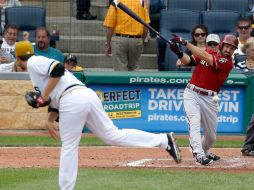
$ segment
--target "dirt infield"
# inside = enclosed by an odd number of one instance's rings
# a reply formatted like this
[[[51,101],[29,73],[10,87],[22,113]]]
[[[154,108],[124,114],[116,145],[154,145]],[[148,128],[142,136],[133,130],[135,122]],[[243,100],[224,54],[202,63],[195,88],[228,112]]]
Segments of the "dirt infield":
[[[88,167],[109,168],[165,168],[179,170],[203,170],[216,171],[231,172],[235,173],[240,172],[254,172],[254,157],[244,157],[241,155],[240,148],[214,148],[212,152],[221,156],[221,160],[213,163],[209,166],[204,166],[196,165],[193,157],[188,148],[181,148],[183,159],[182,163],[176,164],[166,151],[159,148],[130,148],[109,146],[93,147],[80,147],[79,156],[79,166],[84,168]],[[60,147],[0,147],[0,168],[55,168],[59,166]],[[48,133],[18,133],[20,134],[9,132],[5,133],[1,132],[0,136],[7,135],[34,135],[32,136],[41,135],[48,135]],[[217,140],[243,140],[245,136],[218,136]],[[187,138],[187,136],[178,136],[178,138]],[[89,136],[88,134],[83,136]]]
[[[189,148],[181,148],[183,157],[183,162],[177,165],[170,156],[164,151],[158,148],[129,148],[105,146],[101,147],[80,147],[79,158],[79,166],[82,167],[116,168],[138,168],[142,167],[149,168],[162,168],[196,170],[210,170],[230,172],[245,172],[254,170],[254,157],[242,157],[240,150],[235,148],[213,149],[214,153],[219,155],[223,158],[220,161],[214,162],[209,166],[202,166],[196,165],[188,149]],[[56,147],[47,148],[43,147],[36,147],[6,148],[2,147],[0,150],[0,168],[47,168],[58,167],[60,148]]]

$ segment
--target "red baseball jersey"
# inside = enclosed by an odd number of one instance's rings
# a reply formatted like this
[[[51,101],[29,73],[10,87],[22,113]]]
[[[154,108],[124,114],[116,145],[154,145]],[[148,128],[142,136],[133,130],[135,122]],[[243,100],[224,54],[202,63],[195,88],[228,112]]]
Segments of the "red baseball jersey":
[[[201,88],[214,91],[219,93],[219,92],[221,88],[228,76],[233,67],[233,63],[231,58],[224,57],[211,50],[207,49],[206,50],[207,52],[213,56],[213,66],[209,65],[206,61],[202,60],[196,56],[192,55],[196,63],[196,67],[194,71],[193,72],[192,77],[190,81],[190,83]]]

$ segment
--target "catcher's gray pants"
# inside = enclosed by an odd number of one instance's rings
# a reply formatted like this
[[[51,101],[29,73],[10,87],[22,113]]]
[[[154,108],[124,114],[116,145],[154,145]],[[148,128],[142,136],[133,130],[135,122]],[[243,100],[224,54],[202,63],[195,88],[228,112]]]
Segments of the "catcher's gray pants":
[[[78,148],[82,133],[83,128],[85,124],[93,133],[107,143],[113,145],[127,146],[144,147],[159,147],[166,149],[168,144],[168,140],[166,134],[155,134],[144,132],[139,130],[125,129],[121,130],[117,128],[104,110],[101,102],[96,93],[90,89],[85,87],[80,87],[67,93],[60,99],[59,114],[59,123],[60,135],[62,143],[59,174],[59,184],[62,190],[73,190],[77,176],[78,166]]]
[[[205,155],[210,153],[209,150],[213,144],[216,139],[216,135],[218,116],[218,104],[213,101],[213,96],[207,96],[198,94],[190,89],[186,88],[184,92],[184,107],[186,114],[187,118],[187,122],[189,126],[189,140],[191,149],[193,154],[199,157],[205,156]],[[201,141],[201,134],[200,129],[203,128],[203,136]]]
[[[248,127],[246,134],[246,136],[242,150],[242,151],[246,150],[253,151],[254,149],[254,114],[252,114],[251,120]]]

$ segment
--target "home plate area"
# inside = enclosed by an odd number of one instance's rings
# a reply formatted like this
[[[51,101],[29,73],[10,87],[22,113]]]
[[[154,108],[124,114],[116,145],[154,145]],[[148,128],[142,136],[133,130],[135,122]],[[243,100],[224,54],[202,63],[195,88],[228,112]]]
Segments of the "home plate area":
[[[222,158],[218,161],[213,161],[209,166],[205,166],[197,164],[196,163],[189,149],[189,148],[184,147],[186,148],[181,148],[182,157],[182,161],[180,164],[176,164],[172,158],[170,157],[166,158],[162,158],[158,156],[158,158],[154,157],[150,157],[137,159],[130,161],[127,163],[122,164],[122,166],[129,167],[135,167],[158,168],[181,168],[192,169],[190,168],[196,169],[200,168],[205,169],[205,168],[209,169],[222,170],[254,170],[254,157],[248,157],[242,156],[240,148],[214,148],[213,147],[212,152]]]
[[[175,167],[184,168],[201,168],[203,167],[208,168],[206,167],[213,168],[218,168],[225,169],[223,168],[239,169],[237,168],[246,169],[253,168],[253,162],[254,161],[249,158],[239,157],[235,157],[229,159],[229,158],[218,160],[220,161],[213,162],[208,166],[203,166],[195,163],[195,162],[194,158],[189,158],[183,159],[181,163],[180,164],[176,164],[172,159],[142,159],[133,161],[126,164],[125,166],[130,167],[143,167],[162,168],[177,168]]]

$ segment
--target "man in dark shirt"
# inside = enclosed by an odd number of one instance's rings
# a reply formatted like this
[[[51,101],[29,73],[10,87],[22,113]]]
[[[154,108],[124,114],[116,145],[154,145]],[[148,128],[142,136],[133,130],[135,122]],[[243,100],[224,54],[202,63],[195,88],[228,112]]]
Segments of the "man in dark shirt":
[[[90,10],[91,4],[91,0],[77,0],[77,12],[76,16],[77,20],[93,20],[97,19],[97,16],[92,15],[89,10]]]

